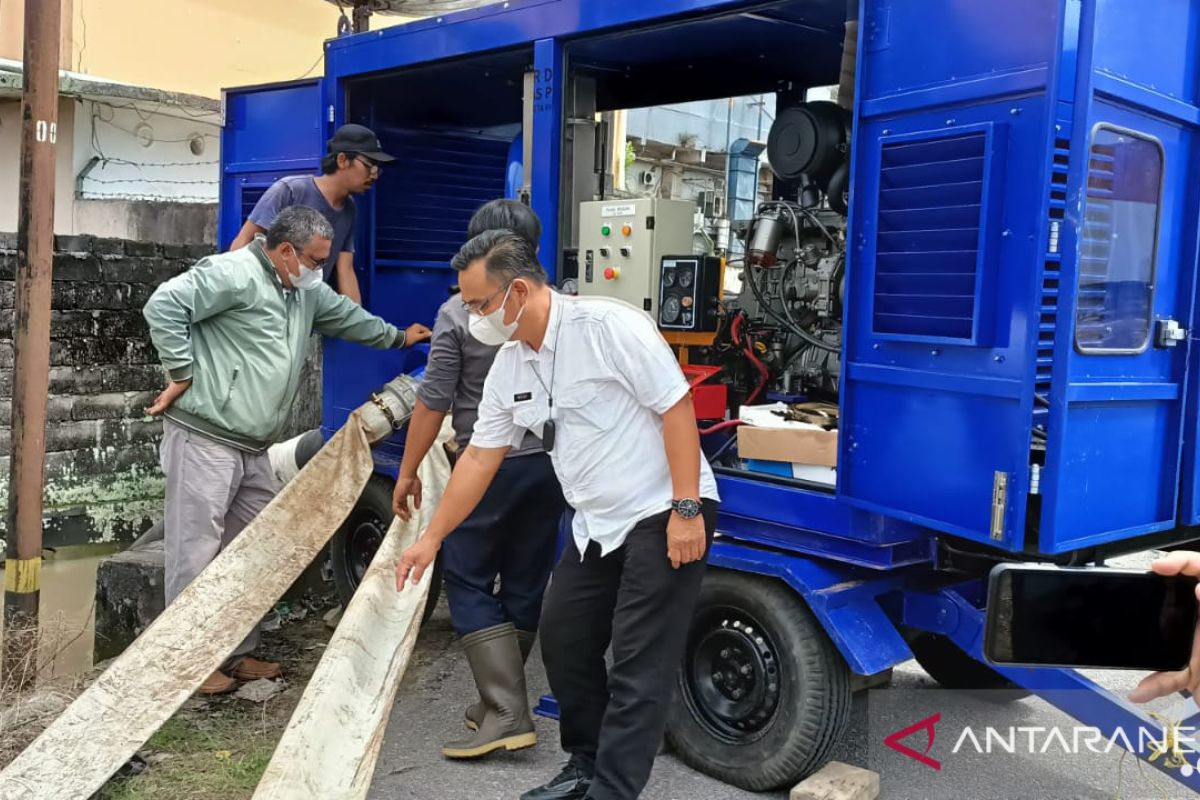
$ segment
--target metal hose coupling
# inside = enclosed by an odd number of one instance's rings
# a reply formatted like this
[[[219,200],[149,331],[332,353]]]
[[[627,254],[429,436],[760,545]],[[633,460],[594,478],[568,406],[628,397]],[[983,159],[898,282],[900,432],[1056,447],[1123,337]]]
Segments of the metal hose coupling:
[[[411,417],[416,401],[416,394],[419,381],[406,374],[402,374],[387,383],[378,391],[372,394],[369,401],[363,404],[358,410],[365,434],[372,445],[386,438],[406,425]]]

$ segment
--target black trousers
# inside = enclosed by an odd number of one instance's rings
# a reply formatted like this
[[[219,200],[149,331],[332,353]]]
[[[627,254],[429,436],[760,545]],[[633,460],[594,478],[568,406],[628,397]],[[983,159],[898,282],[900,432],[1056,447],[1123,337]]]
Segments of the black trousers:
[[[562,746],[577,761],[594,768],[594,779],[588,797],[597,800],[631,800],[639,796],[649,777],[665,725],[667,711],[673,695],[675,674],[681,659],[707,558],[673,569],[667,555],[666,529],[670,511],[639,521],[620,548],[601,558],[599,545],[591,542],[582,562],[573,543],[569,544],[551,579],[541,624],[542,651],[549,681],[561,711],[560,727]],[[703,515],[709,545],[716,526],[717,502],[704,500]],[[612,644],[613,668],[606,669],[605,652]]]

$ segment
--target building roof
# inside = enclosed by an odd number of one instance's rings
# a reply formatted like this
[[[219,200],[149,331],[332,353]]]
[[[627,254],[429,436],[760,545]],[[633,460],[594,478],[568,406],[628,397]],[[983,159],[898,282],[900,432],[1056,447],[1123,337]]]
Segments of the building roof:
[[[59,89],[61,96],[94,99],[110,99],[139,102],[160,103],[210,112],[215,116],[221,114],[221,103],[217,100],[197,95],[162,90],[98,77],[82,73],[60,70]],[[0,59],[0,97],[20,97],[23,85],[23,64],[19,61]]]

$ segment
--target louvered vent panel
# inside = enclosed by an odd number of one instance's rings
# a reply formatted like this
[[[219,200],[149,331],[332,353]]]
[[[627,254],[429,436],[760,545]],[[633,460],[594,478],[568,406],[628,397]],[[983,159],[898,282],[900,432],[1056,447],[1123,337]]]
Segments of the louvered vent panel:
[[[885,144],[882,153],[876,251],[873,328],[877,334],[924,338],[971,340],[975,334],[981,218],[986,178],[986,133],[982,131]]]
[[[486,202],[504,196],[509,143],[500,140],[431,133],[389,131],[384,138],[384,146],[398,159],[385,167],[379,183],[376,210],[376,258],[416,265],[447,264],[464,242],[468,223],[475,210]]]

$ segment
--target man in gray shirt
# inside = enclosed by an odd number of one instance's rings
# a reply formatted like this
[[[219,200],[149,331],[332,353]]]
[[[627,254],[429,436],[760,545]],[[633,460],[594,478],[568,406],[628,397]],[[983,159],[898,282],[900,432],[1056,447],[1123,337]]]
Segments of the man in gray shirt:
[[[384,151],[374,132],[362,125],[348,124],[338,129],[327,144],[327,154],[322,161],[322,176],[300,175],[284,177],[274,183],[257,202],[229,249],[236,250],[249,244],[255,236],[264,232],[283,209],[296,205],[318,210],[329,222],[334,230],[331,253],[323,265],[324,279],[338,292],[361,304],[361,295],[354,267],[354,240],[356,221],[356,207],[353,195],[366,193],[379,178],[382,166],[396,159]]]
[[[542,599],[556,558],[558,525],[566,506],[552,464],[539,439],[528,432],[519,448],[513,448],[475,512],[446,539],[443,549],[443,574],[453,627],[461,637],[482,700],[466,709],[466,724],[475,734],[442,747],[448,758],[475,758],[494,751],[532,746],[537,741],[528,707],[523,665],[532,649],[541,613]],[[460,450],[470,442],[486,377],[501,344],[486,343],[486,331],[477,327],[487,319],[472,314],[457,295],[441,306],[434,329],[429,359],[409,427],[393,503],[396,514],[404,519],[410,518],[409,497],[419,509],[422,493],[416,469],[435,440],[446,413],[452,409],[452,420]],[[537,245],[541,224],[529,207],[512,200],[495,200],[478,210],[468,226],[468,238],[488,230],[509,229]]]

